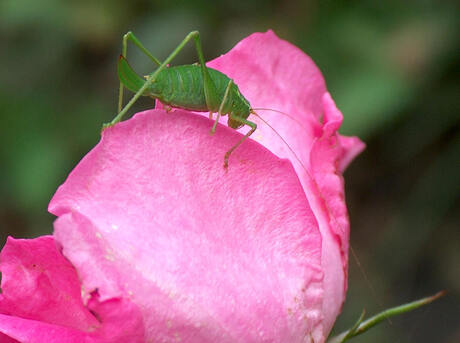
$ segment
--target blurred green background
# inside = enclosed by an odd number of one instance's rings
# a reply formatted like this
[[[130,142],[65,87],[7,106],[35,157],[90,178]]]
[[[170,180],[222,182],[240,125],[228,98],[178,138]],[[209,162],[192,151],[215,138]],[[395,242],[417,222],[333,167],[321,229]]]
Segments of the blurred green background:
[[[460,342],[460,203],[459,58],[459,7],[455,1],[281,1],[243,0],[223,1],[67,0],[0,0],[0,245],[9,234],[18,237],[33,237],[51,232],[53,219],[46,209],[50,198],[76,163],[99,141],[101,124],[112,118],[116,111],[118,82],[115,70],[123,33],[131,29],[160,59],[165,57],[188,32],[195,29],[201,30],[205,55],[208,61],[225,52],[250,33],[271,28],[281,37],[297,45],[312,57],[323,72],[331,93],[345,117],[341,133],[360,136],[367,144],[367,149],[345,173],[348,205],[352,224],[351,245],[362,266],[350,254],[350,277],[348,300],[336,326],[338,332],[355,322],[364,306],[369,314],[444,289],[450,291],[446,297],[426,308],[393,320],[357,338],[353,342]],[[129,52],[131,61],[138,70],[149,72],[150,62],[132,48]],[[177,58],[176,63],[191,63],[197,60],[192,47]],[[136,109],[148,108],[152,101],[140,101]]]

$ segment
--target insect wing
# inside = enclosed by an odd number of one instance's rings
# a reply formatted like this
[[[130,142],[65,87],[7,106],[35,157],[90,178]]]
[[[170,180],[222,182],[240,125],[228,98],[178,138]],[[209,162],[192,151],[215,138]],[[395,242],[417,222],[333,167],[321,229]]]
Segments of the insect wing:
[[[136,92],[143,86],[146,81],[139,76],[130,66],[125,58],[121,55],[120,55],[117,66],[118,76],[123,85],[131,91]]]

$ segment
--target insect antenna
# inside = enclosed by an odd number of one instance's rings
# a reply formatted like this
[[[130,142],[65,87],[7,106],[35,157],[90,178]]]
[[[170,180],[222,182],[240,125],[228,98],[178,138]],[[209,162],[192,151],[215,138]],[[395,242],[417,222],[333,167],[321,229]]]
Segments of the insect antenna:
[[[265,110],[274,112],[279,113],[289,118],[299,124],[303,129],[307,130],[303,124],[296,118],[290,114],[282,111],[269,108],[252,108],[251,113],[258,117],[265,124],[282,140],[294,156],[306,173],[310,175],[304,164],[302,163],[300,159],[283,137],[263,118],[259,114],[254,111],[256,110]],[[365,282],[370,290],[376,303],[383,309],[385,307],[382,300],[377,296],[377,293],[358,257],[350,243],[350,249],[351,255],[363,277]],[[391,318],[386,318],[387,322],[391,325],[392,323]]]
[[[294,121],[300,126],[307,131],[306,127],[304,126],[302,122],[301,122],[296,118],[290,114],[279,110],[268,108],[253,108],[251,109],[255,111],[257,110],[270,111],[281,114],[289,118]],[[260,118],[260,115],[256,114],[259,118]]]
[[[275,133],[284,143],[288,148],[295,158],[299,163],[304,170],[308,175],[310,174],[305,166],[298,156],[285,139],[279,134],[277,130],[264,119],[257,113],[252,109],[251,108],[251,113],[255,115],[257,117]],[[280,111],[273,110],[273,111],[282,113],[287,115],[292,119],[298,122],[295,118],[290,115],[287,114]]]
[[[287,113],[277,110],[266,108],[253,108],[250,112],[257,117],[266,125],[283,141],[295,158],[300,164],[309,177],[311,177],[310,174],[300,159],[291,147],[283,137],[278,133],[276,129],[257,113],[256,114],[255,110],[268,110],[286,115],[288,117],[298,123],[304,128],[305,128],[298,120],[291,115]],[[350,243],[350,250],[354,260],[365,280],[373,295],[375,300],[380,307],[384,308],[383,302],[379,299],[375,290],[368,276],[360,262],[360,261],[353,248]],[[392,324],[391,318],[387,318],[387,321]]]
[[[386,308],[385,307],[383,301],[378,296],[374,286],[373,285],[365,269],[362,265],[360,260],[357,255],[350,242],[350,251],[357,266],[365,282],[369,288],[375,301],[380,307],[382,309]],[[387,316],[386,321],[391,325],[393,324],[391,318]]]

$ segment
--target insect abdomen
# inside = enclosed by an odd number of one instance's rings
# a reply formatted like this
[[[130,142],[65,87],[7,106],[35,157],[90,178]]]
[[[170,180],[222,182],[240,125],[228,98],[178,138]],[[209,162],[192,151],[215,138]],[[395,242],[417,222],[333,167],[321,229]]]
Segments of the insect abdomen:
[[[167,68],[160,73],[151,88],[154,97],[159,99],[163,103],[175,107],[198,111],[210,111],[206,103],[202,73],[201,67],[197,65],[185,65]],[[223,99],[226,88],[230,80],[226,75],[214,69],[208,68],[210,76],[213,81],[217,91],[219,99]],[[240,102],[239,91],[235,85],[229,93],[224,111],[224,114],[229,113],[234,102]]]
[[[171,67],[164,70],[159,74],[152,87],[154,93],[153,96],[159,99],[162,103],[176,107],[200,111],[206,111],[207,109],[204,93],[203,84],[203,80],[201,74],[201,70],[192,66],[184,65],[186,66]]]

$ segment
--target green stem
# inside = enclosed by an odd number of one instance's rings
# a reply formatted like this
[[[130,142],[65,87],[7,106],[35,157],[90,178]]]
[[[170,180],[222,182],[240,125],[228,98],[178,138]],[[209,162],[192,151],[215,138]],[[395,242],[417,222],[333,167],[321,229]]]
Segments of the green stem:
[[[446,291],[442,291],[432,296],[428,297],[412,302],[392,308],[386,310],[362,322],[364,311],[360,318],[357,322],[351,329],[344,332],[330,339],[327,343],[342,343],[346,341],[351,338],[361,334],[365,332],[369,329],[386,319],[403,313],[408,312],[430,303],[445,295]]]

